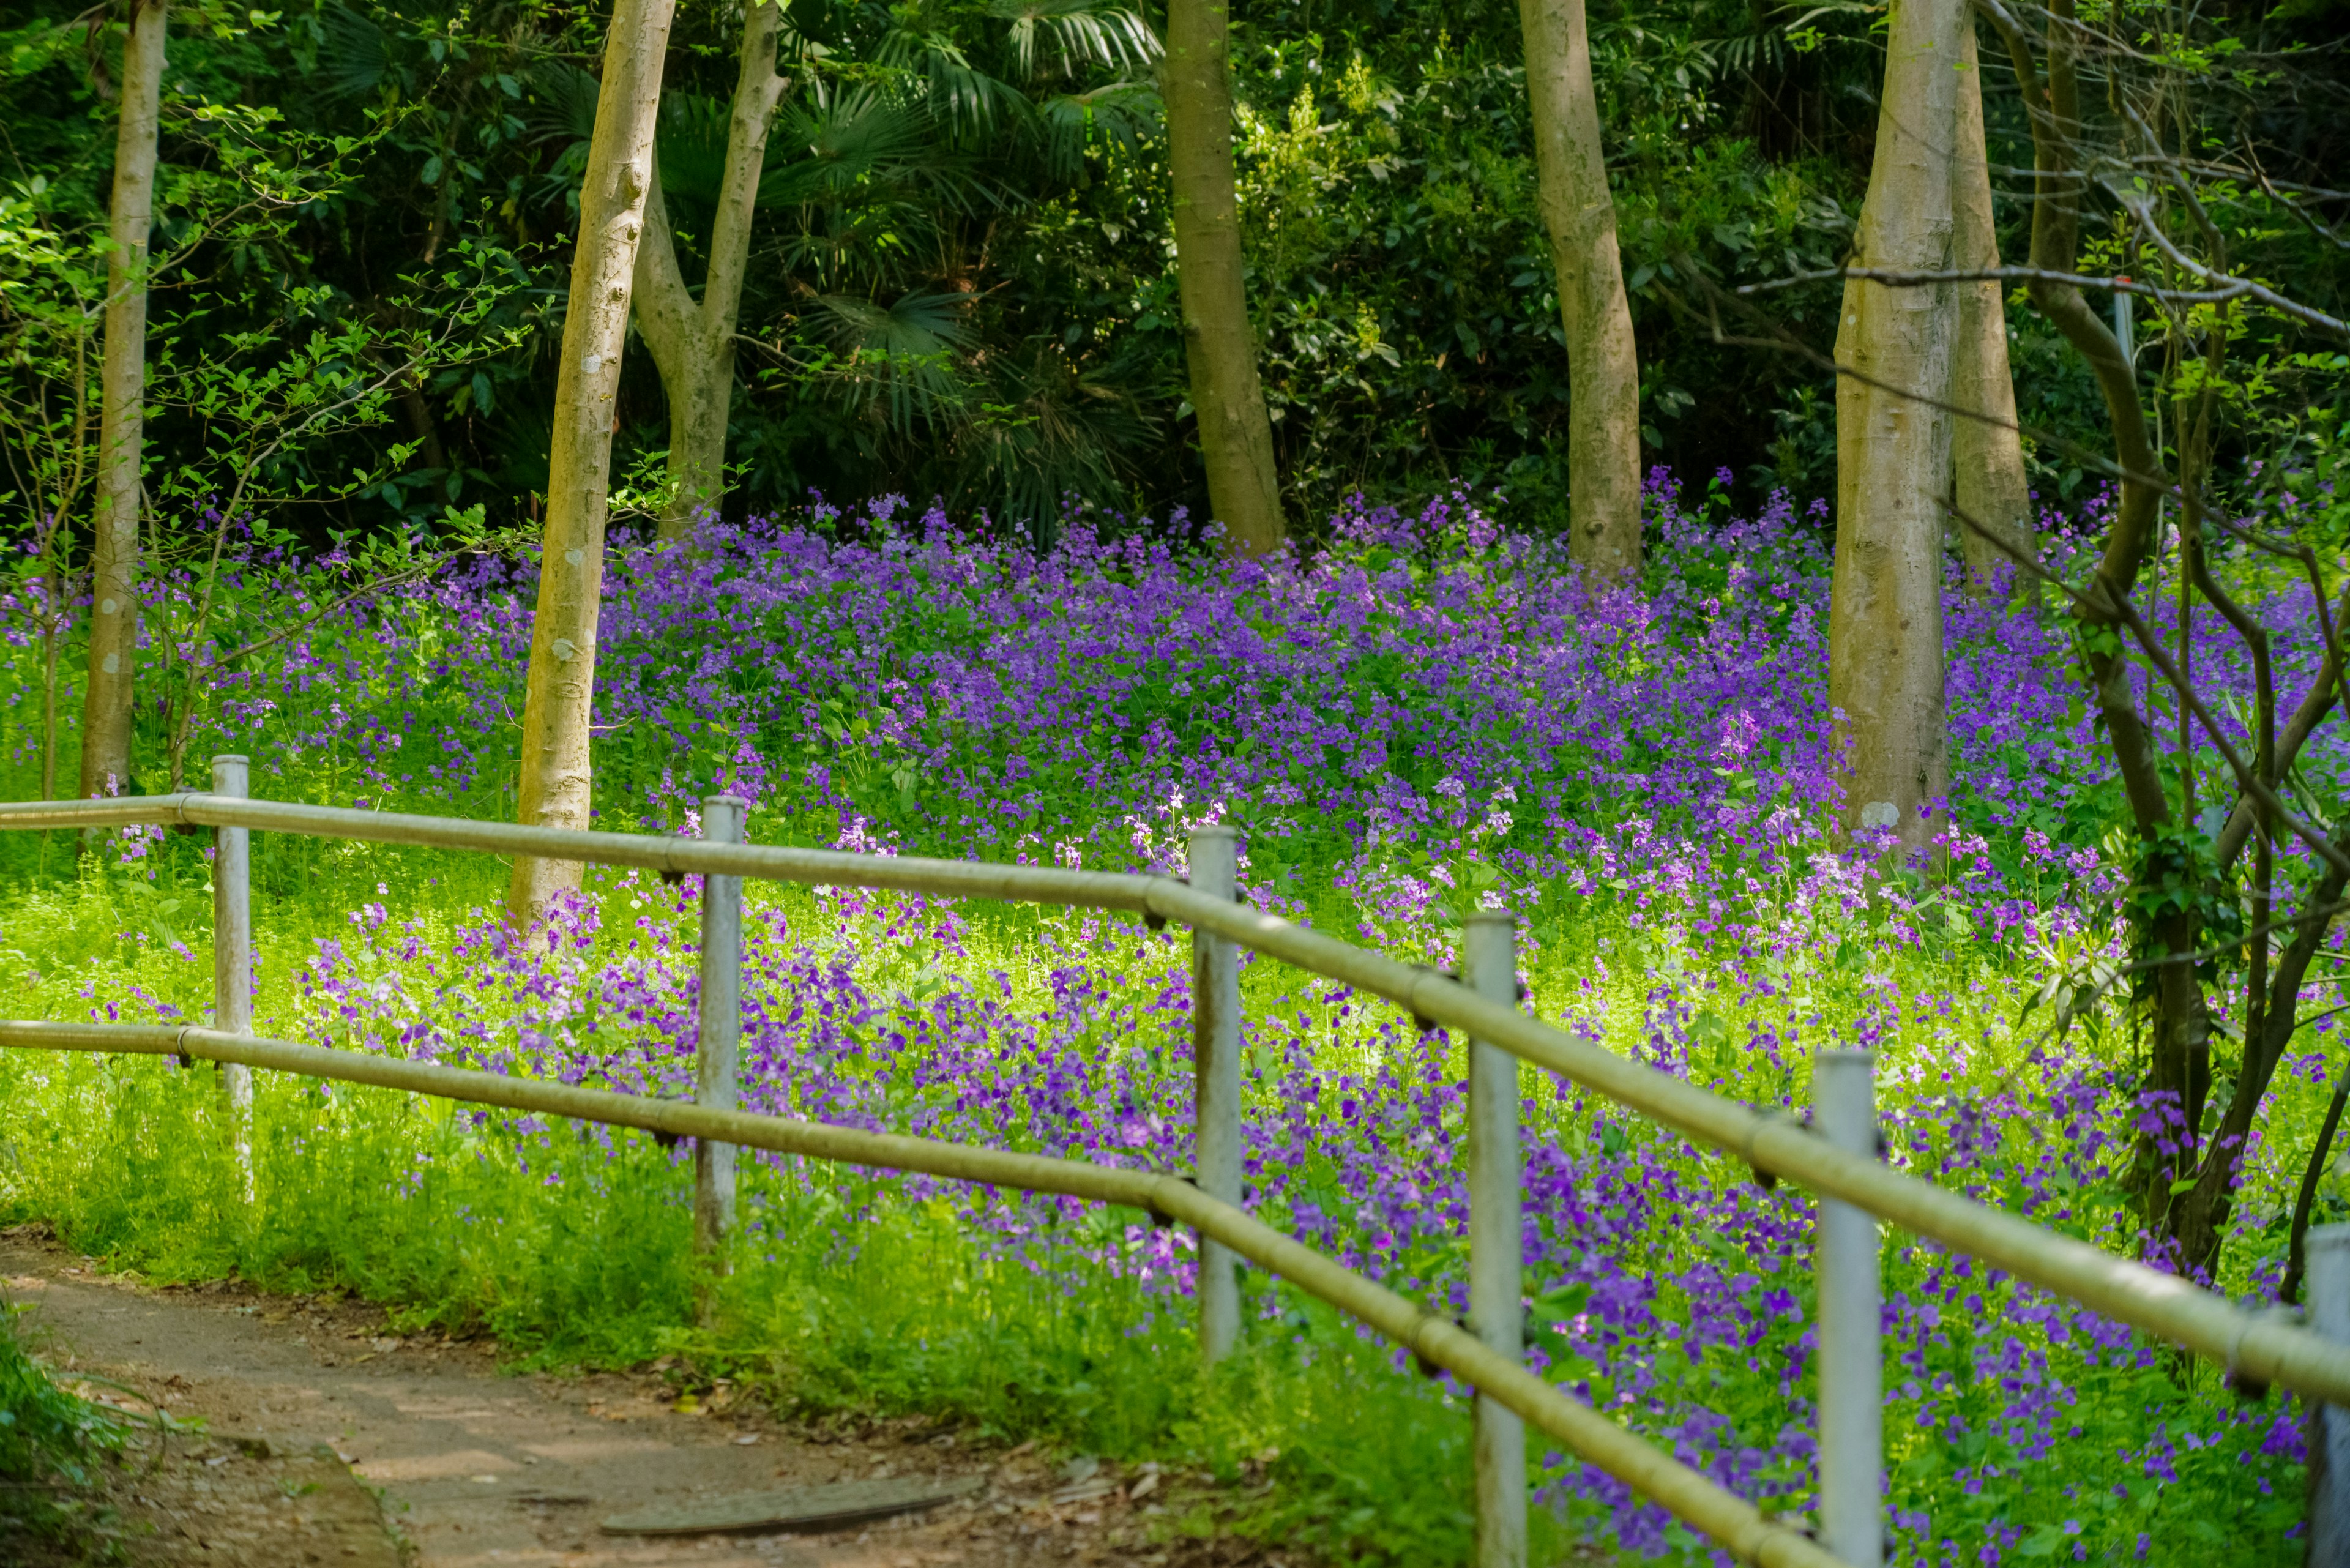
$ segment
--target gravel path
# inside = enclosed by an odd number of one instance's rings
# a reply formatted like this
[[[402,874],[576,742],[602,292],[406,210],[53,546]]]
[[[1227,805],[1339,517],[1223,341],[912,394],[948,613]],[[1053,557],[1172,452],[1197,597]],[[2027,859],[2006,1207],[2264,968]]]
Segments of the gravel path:
[[[32,1307],[31,1324],[53,1366],[112,1379],[181,1422],[205,1422],[205,1439],[177,1437],[177,1472],[216,1492],[192,1499],[163,1484],[117,1483],[114,1501],[162,1554],[135,1553],[151,1561],[278,1568],[332,1562],[373,1566],[385,1527],[415,1568],[1024,1568],[1035,1562],[1284,1564],[1255,1544],[1222,1538],[1210,1525],[1230,1497],[1195,1480],[1042,1459],[1032,1452],[973,1454],[955,1436],[914,1423],[868,1428],[848,1437],[785,1429],[720,1390],[687,1414],[660,1376],[505,1376],[484,1345],[389,1336],[379,1311],[336,1300],[269,1298],[230,1284],[157,1290],[112,1275],[21,1231],[0,1237],[0,1294]],[[983,1478],[983,1490],[926,1514],[818,1535],[777,1533],[657,1538],[606,1535],[599,1521],[625,1511],[806,1484],[908,1476]],[[341,1491],[279,1473],[330,1456],[381,1495],[380,1521],[336,1501]],[[330,1521],[295,1530],[303,1508]]]

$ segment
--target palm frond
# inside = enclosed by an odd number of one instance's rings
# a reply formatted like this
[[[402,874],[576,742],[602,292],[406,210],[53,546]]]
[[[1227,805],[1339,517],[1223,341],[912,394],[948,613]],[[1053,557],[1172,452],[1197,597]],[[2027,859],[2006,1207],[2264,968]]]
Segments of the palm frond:
[[[708,95],[674,91],[662,94],[657,132],[658,164],[664,197],[705,209],[715,208],[723,184],[733,110],[728,101]]]
[[[836,348],[847,352],[918,358],[944,354],[963,341],[967,331],[961,317],[970,296],[957,294],[912,292],[888,306],[857,296],[832,295],[816,296],[808,303],[818,330]]]
[[[889,306],[854,296],[820,295],[806,302],[807,325],[835,351],[827,374],[848,400],[883,412],[891,430],[909,433],[917,417],[931,419],[959,406],[961,390],[953,367],[953,351],[967,336],[962,316],[969,296],[911,291]]]
[[[992,129],[999,114],[1016,115],[1026,109],[1026,99],[1016,88],[973,66],[959,43],[947,33],[899,27],[883,36],[874,53],[875,63],[896,72],[911,83],[932,118],[952,136],[977,134]]]
[[[971,211],[988,199],[988,190],[971,171],[968,159],[944,141],[924,105],[896,103],[868,89],[837,96],[827,103],[786,105],[769,145],[774,151],[761,182],[760,202],[769,207],[811,202],[828,203],[847,200],[864,188],[921,188],[931,200],[959,211]]]
[[[1160,43],[1137,12],[1126,6],[1104,4],[1102,0],[989,0],[989,16],[1009,23],[1008,42],[1022,74],[1032,78],[1044,73],[1048,65],[1069,77],[1095,65],[1126,74],[1153,67],[1162,53]]]
[[[317,88],[321,98],[331,100],[363,96],[375,90],[391,68],[390,42],[380,26],[339,3],[320,7],[316,19],[318,39]]]
[[[534,141],[586,141],[592,138],[600,84],[595,76],[569,62],[547,61],[532,71],[527,78],[529,103],[524,119]]]
[[[1043,159],[1053,178],[1066,180],[1077,176],[1087,147],[1100,144],[1128,154],[1138,151],[1159,129],[1164,109],[1156,88],[1146,81],[1117,81],[1087,91],[1050,95],[1038,102],[1035,122]]]
[[[1049,544],[1074,499],[1118,507],[1132,494],[1139,472],[1137,458],[1161,433],[1141,394],[1148,373],[1141,362],[1127,359],[1087,365],[1078,362],[1055,339],[1037,339],[1021,352],[997,358],[987,393],[956,440],[957,501],[988,507],[1000,520],[1024,525],[1040,546]]]

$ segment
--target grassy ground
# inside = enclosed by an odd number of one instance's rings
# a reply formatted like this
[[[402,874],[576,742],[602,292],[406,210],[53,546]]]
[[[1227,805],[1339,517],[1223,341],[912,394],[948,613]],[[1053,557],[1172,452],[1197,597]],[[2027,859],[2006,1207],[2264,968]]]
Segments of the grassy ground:
[[[1348,514],[1326,553],[1271,573],[1130,541],[1073,539],[1045,558],[952,533],[794,516],[616,561],[598,656],[598,822],[678,832],[713,789],[754,797],[754,840],[1176,870],[1191,822],[1240,826],[1252,900],[1411,961],[1449,966],[1465,912],[1501,902],[1519,912],[1531,1005],[1559,1026],[1742,1100],[1800,1114],[1817,1049],[1871,1048],[1894,1161],[2122,1251],[2136,1250],[2137,1027],[2124,986],[2059,1033],[2035,998],[2118,956],[2131,847],[2060,628],[1954,587],[1947,598],[1954,820],[1922,868],[1832,839],[1837,767],[1824,682],[1827,556],[1789,504],[1746,522],[1661,487],[1645,588],[1594,597],[1550,541],[1501,536],[1466,499]],[[1261,1278],[1240,1356],[1203,1385],[1190,1340],[1189,1238],[1083,1205],[765,1159],[748,1162],[736,1265],[709,1326],[695,1325],[684,1151],[635,1137],[265,1077],[256,1102],[256,1201],[227,1164],[213,1077],[161,1060],[17,1056],[0,1064],[0,1206],[55,1220],[80,1249],[165,1278],[236,1273],[288,1289],[348,1284],[417,1321],[487,1326],[524,1359],[610,1365],[675,1355],[802,1410],[919,1411],[1102,1454],[1268,1469],[1277,1483],[1253,1528],[1367,1562],[1461,1562],[1469,1536],[1466,1408],[1451,1389]],[[822,890],[760,889],[749,918],[744,1088],[754,1108],[1175,1172],[1191,1159],[1186,948],[1128,919]],[[2116,1326],[1895,1235],[1884,1257],[1891,1538],[1902,1563],[2277,1561],[2296,1557],[2302,1449],[2291,1410],[2247,1405]],[[1549,1377],[1775,1513],[1812,1508],[1810,1208],[1804,1197],[1529,1072],[1523,1078],[1529,1358]],[[512,941],[495,919],[504,868],[476,858],[260,836],[258,1024],[285,1037],[672,1095],[691,1082],[693,887],[600,872],[540,944]],[[1463,1310],[1463,1145],[1458,1045],[1341,988],[1257,962],[1245,967],[1249,1202],[1266,1218],[1437,1311]],[[497,817],[512,813],[511,722],[529,618],[526,564],[488,562],[380,605],[338,611],[276,663],[220,675],[213,729],[278,796]],[[130,832],[79,860],[65,837],[0,841],[0,992],[21,1017],[201,1020],[211,999],[203,840]],[[2291,1196],[2324,1102],[2330,1024],[2297,1040],[2251,1147],[2220,1285],[2259,1300],[2279,1274]],[[1670,1521],[1586,1466],[1535,1446],[1544,1549],[1697,1555]],[[332,569],[293,560],[246,568],[239,603],[264,620],[328,595]],[[19,634],[6,794],[33,794],[32,642]],[[2261,608],[2304,654],[2309,607],[2280,589]],[[2218,642],[2195,656],[2215,682],[2248,680]],[[2311,776],[2350,776],[2329,740]]]
[[[1270,1452],[1282,1485],[1252,1527],[1367,1561],[1460,1561],[1470,1528],[1465,1406],[1316,1307],[1255,1278],[1244,1354],[1210,1388],[1194,1373],[1180,1251],[1137,1217],[775,1160],[747,1163],[737,1267],[712,1325],[694,1327],[686,1154],[651,1140],[263,1075],[256,1098],[256,1204],[226,1162],[213,1075],[152,1058],[18,1057],[0,1063],[9,1209],[57,1220],[75,1246],[163,1280],[237,1274],[290,1291],[347,1283],[425,1324],[484,1325],[529,1361],[622,1366],[672,1353],[801,1411],[921,1412],[1114,1457],[1176,1456],[1228,1473]],[[752,1103],[1083,1157],[1119,1158],[1118,1116],[1152,1127],[1130,1155],[1180,1162],[1186,1092],[1178,945],[1126,921],[755,888],[751,919]],[[2096,1062],[2035,1050],[2012,1026],[2026,981],[2008,955],[1944,920],[1906,944],[1870,924],[1893,918],[1785,888],[1770,915],[1794,940],[1751,957],[1629,906],[1599,921],[1533,919],[1527,971],[1538,1012],[1750,1100],[1800,1104],[1809,1041],[1875,1034],[1888,1126],[1913,1164],[1956,1167],[1979,1189],[2111,1239],[2123,1216],[2101,1180]],[[1784,1510],[1807,1507],[1805,1207],[1794,1193],[1761,1194],[1727,1165],[1527,1075],[1531,1295],[1552,1375]],[[2111,1539],[2165,1524],[2185,1552],[2280,1538],[2295,1481],[2268,1421],[2156,1369],[2152,1356],[2003,1283],[1904,1246],[1887,1254],[1895,1497],[1959,1540],[1960,1499],[1991,1493],[1974,1537],[2020,1547],[2082,1521]],[[345,1047],[410,1050],[628,1087],[682,1088],[691,890],[619,872],[591,878],[594,909],[548,956],[503,951],[483,934],[500,868],[421,850],[277,846],[265,849],[258,1028]],[[1410,1294],[1459,1295],[1457,1055],[1388,1014],[1265,962],[1244,971],[1259,1205]],[[19,883],[5,907],[12,1014],[200,1018],[210,992],[202,846],[174,838],[127,870],[92,861],[77,879]],[[1547,1552],[1584,1538],[1671,1550],[1659,1522],[1538,1450]],[[2297,1147],[2315,1090],[2284,1098],[2271,1137]],[[2078,1143],[2058,1149],[2030,1130],[2071,1107]],[[2113,1488],[2059,1490],[2085,1459],[2115,1477]],[[1326,892],[1313,914],[1337,929],[1364,911]],[[2284,1172],[2269,1170],[2253,1202],[2275,1205]]]

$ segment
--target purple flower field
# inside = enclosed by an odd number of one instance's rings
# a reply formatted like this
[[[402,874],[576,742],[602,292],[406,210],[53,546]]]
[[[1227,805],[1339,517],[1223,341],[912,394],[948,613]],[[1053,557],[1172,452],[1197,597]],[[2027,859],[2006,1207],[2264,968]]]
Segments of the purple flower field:
[[[893,502],[706,530],[695,551],[617,551],[599,639],[598,803],[604,826],[691,832],[695,801],[721,787],[753,799],[755,839],[1177,871],[1190,826],[1222,819],[1243,828],[1243,888],[1259,905],[1413,959],[1442,963],[1468,909],[1519,910],[1525,977],[1542,1016],[1731,1096],[1799,1110],[1814,1049],[1871,1047],[1894,1161],[2118,1249],[2130,1249],[2131,1041],[2118,1011],[2054,1039],[2022,1006],[2060,970],[2119,952],[2110,791],[2056,618],[1949,594],[1953,794],[1942,858],[1925,871],[1831,847],[1835,755],[1825,696],[1826,565],[1819,525],[1783,502],[1752,521],[1657,483],[1658,567],[1647,589],[1587,595],[1554,544],[1503,530],[1471,497],[1343,513],[1319,555],[1268,569],[1084,529],[1042,558]],[[744,1003],[745,1098],[755,1108],[1126,1165],[1189,1167],[1186,947],[1110,917],[1013,912],[842,890],[754,890]],[[1886,1260],[1889,1497],[1901,1563],[2298,1561],[2302,1453],[2296,1409],[2175,1381],[2157,1348],[2092,1315],[1895,1234]],[[1549,1376],[1743,1493],[1795,1513],[1810,1507],[1810,1205],[1801,1195],[1529,1075],[1525,1250],[1535,1358]],[[691,1075],[693,891],[630,874],[597,877],[545,947],[515,943],[492,916],[344,866],[286,900],[325,914],[264,957],[263,1025],[290,1036],[671,1094]],[[257,793],[476,815],[507,811],[532,566],[486,562],[323,622],[267,667],[218,675],[210,732],[193,750],[250,753]],[[1465,1307],[1461,1072],[1451,1043],[1344,989],[1253,962],[1246,970],[1250,1201],[1330,1253],[1407,1293]],[[986,1255],[1031,1272],[1107,1271],[1170,1303],[1189,1288],[1189,1241],[1136,1218],[1087,1229],[1076,1206],[906,1179],[857,1179],[847,1217],[883,1225],[923,1204],[951,1204]],[[2322,1025],[2300,1042],[2251,1150],[2222,1283],[2241,1295],[2272,1291],[2332,1034]],[[1577,1463],[1539,1453],[1541,1492],[1578,1536],[1670,1557],[1693,1551],[1665,1516]],[[139,930],[120,949],[131,1016],[199,1006],[201,965]],[[328,595],[331,563],[249,560],[237,587],[255,605]],[[2282,588],[2264,600],[2292,691],[2307,677],[2306,599]],[[518,1181],[553,1179],[556,1129],[500,1123]],[[754,1251],[764,1204],[814,1178],[779,1160],[750,1178]],[[1294,1303],[1262,1292],[1261,1353],[1293,1354]],[[76,973],[52,1010],[116,1011],[99,976]],[[121,881],[161,888],[177,873],[140,840]],[[5,742],[18,781],[34,751],[29,692]],[[20,671],[30,668],[27,606],[0,605]],[[1180,1309],[1137,1325],[1180,1348]]]

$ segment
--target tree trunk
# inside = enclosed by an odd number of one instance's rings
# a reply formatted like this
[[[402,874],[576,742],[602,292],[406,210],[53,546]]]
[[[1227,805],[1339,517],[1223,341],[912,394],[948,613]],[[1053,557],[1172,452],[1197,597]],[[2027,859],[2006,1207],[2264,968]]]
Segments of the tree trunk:
[[[1540,204],[1551,242],[1569,371],[1570,555],[1588,574],[1610,581],[1638,571],[1642,537],[1638,362],[1628,302],[1623,282],[1613,204],[1604,161],[1583,0],[1521,0],[1520,8],[1535,150]]]
[[[1213,514],[1225,525],[1227,547],[1236,554],[1261,557],[1281,547],[1284,535],[1270,427],[1256,361],[1256,346],[1247,307],[1231,138],[1232,107],[1228,66],[1228,6],[1224,0],[1170,0],[1162,77],[1179,275],[1187,360]]]
[[[659,528],[662,540],[680,539],[691,532],[695,518],[718,505],[724,490],[724,456],[734,380],[735,335],[766,140],[775,110],[786,84],[775,72],[779,15],[776,0],[765,0],[747,14],[723,180],[710,244],[710,265],[698,306],[683,280],[657,177],[649,195],[644,238],[636,256],[637,323],[661,377],[670,407],[671,437],[667,493]]]
[[[1951,418],[1918,399],[1949,399],[1957,297],[1951,285],[1897,288],[1856,279],[1847,284],[1837,341],[1838,383],[1838,516],[1830,617],[1830,698],[1844,744],[1847,813],[1862,827],[1898,827],[1903,845],[1921,846],[1938,827],[1924,813],[1946,793],[1942,584],[1943,503],[1951,465]],[[1950,202],[1965,0],[1895,0],[1874,168],[1856,240],[1856,264],[1871,268],[1939,270],[1950,267],[1954,224]]]
[[[2121,612],[2151,551],[2166,479],[2131,365],[2105,323],[2073,284],[2041,276],[2027,285],[2034,306],[2061,332],[2098,379],[2123,479],[2097,568],[2077,615],[2088,633],[2080,639],[2084,663],[2142,845],[2157,840],[2172,820],[2171,800],[2132,680],[2134,661],[2124,651]],[[2211,1084],[2209,1002],[2192,964],[2169,964],[2158,973],[2154,1037],[2142,1088],[2177,1109],[2181,1125],[2169,1130],[2149,1120],[2137,1137],[2133,1159],[2149,1234],[2171,1238],[2178,1256],[2194,1259],[2206,1245],[2196,1231],[2211,1209],[2199,1199],[2178,1205],[2169,1190],[2178,1151],[2163,1147],[2175,1137],[2189,1156],[2199,1150],[2202,1107]],[[2022,28],[2002,6],[1986,8],[2007,47],[2033,130],[2036,168],[2030,266],[2051,275],[2074,272],[2079,253],[2081,176],[2079,54],[2074,0],[2048,0],[2044,35],[2045,77]],[[2191,954],[2202,940],[2200,920],[2192,904],[2135,932],[2148,949],[2170,954]],[[2230,866],[2254,823],[2241,802],[2217,846],[2220,866]],[[2330,700],[2294,717],[2314,726]]]
[[[1988,414],[2003,425],[1959,417],[1953,429],[1954,502],[1957,510],[2005,543],[2006,550],[1961,523],[1958,532],[1970,581],[1978,587],[2011,572],[2018,580],[2018,591],[2037,598],[2037,586],[2012,564],[2017,556],[2037,562],[2037,543],[2019,434],[2001,284],[1990,281],[1960,285],[1950,401],[1959,409]],[[1976,40],[1970,21],[1963,29],[1953,195],[1953,263],[1958,269],[1994,268],[2000,265],[1990,182]]]
[[[520,764],[518,820],[526,825],[585,829],[590,817],[590,728],[614,407],[630,301],[630,281],[652,178],[654,129],[673,0],[617,0],[606,48],[594,132],[580,198],[580,219],[558,369],[540,582],[530,649]],[[515,860],[508,898],[508,918],[519,929],[539,919],[554,896],[579,886],[580,865],[524,857]]]
[[[92,616],[81,739],[80,791],[86,797],[130,788],[132,696],[139,620],[140,529],[143,493],[143,384],[148,298],[146,275],[168,15],[163,0],[134,0],[123,52],[102,361],[100,449],[92,548]]]
[[[2196,1185],[2176,1200],[2169,1199],[2168,1184],[2161,1188],[2169,1212],[2163,1216],[2182,1272],[2208,1281],[2215,1272],[2255,1120],[2278,1065],[2298,1026],[2299,996],[2310,966],[2324,946],[2334,922],[2329,913],[2298,922],[2266,990],[2265,1006],[2247,1032],[2239,1079],[2193,1173]],[[2314,886],[2304,908],[2324,912],[2339,901],[2350,878],[2330,867]],[[2350,833],[2338,828],[2330,837],[2336,848],[2350,846]],[[2178,965],[2188,974],[2192,984],[2192,965]]]

